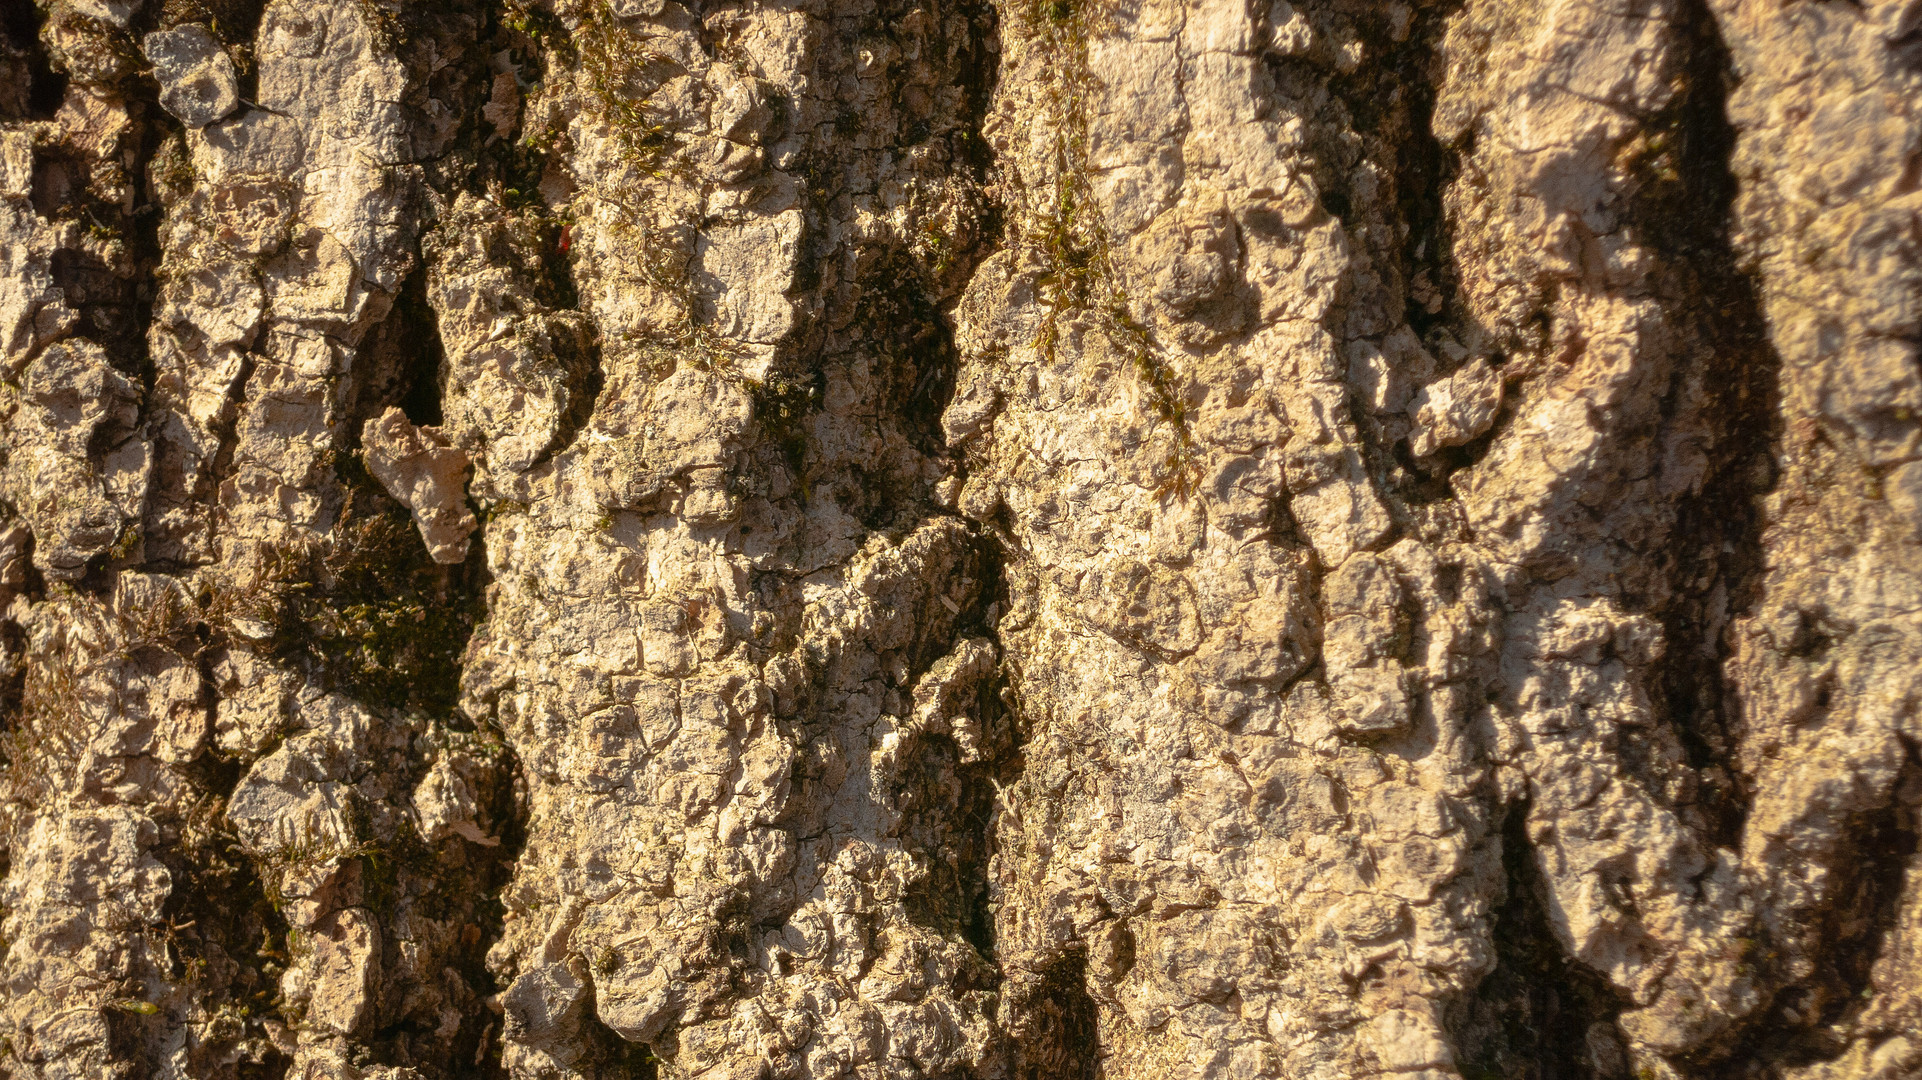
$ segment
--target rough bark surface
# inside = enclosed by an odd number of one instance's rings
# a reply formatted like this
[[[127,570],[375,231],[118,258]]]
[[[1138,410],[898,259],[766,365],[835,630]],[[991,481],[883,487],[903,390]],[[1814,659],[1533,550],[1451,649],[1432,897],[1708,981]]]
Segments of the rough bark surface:
[[[7,0],[0,55],[0,1077],[75,1078],[926,1080],[1903,1079],[1922,1065],[1922,0],[268,0]]]

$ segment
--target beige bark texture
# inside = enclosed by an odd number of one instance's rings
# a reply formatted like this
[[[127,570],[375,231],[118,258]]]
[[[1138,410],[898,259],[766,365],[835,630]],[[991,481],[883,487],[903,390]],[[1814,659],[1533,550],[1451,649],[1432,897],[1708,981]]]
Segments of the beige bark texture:
[[[1922,0],[4,0],[0,58],[0,1078],[63,1080],[1365,1080],[1916,1080],[1922,1054]]]

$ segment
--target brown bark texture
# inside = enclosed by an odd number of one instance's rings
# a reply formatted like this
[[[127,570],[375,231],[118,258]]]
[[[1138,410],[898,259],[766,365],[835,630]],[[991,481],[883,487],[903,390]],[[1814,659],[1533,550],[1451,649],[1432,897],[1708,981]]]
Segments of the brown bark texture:
[[[0,1078],[80,1080],[962,1080],[1916,1080],[1922,1055],[1922,0],[0,0]]]

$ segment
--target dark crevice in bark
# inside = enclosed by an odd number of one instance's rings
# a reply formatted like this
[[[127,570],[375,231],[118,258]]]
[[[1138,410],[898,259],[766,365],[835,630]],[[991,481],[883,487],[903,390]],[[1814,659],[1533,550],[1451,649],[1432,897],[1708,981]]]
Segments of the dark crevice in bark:
[[[260,20],[266,5],[264,0],[165,0],[160,6],[159,25],[169,27],[190,23],[204,23],[224,42],[231,44],[251,44],[255,38]]]
[[[1838,879],[1831,889],[1837,901],[1818,915],[1814,936],[1822,943],[1813,953],[1814,973],[1778,992],[1770,1005],[1732,1046],[1733,1052],[1703,1072],[1707,1080],[1747,1080],[1772,1067],[1802,1068],[1834,1061],[1846,1053],[1856,1038],[1878,1034],[1873,1027],[1864,1031],[1859,1019],[1877,1002],[1872,978],[1873,967],[1899,924],[1905,875],[1919,850],[1917,807],[1904,804],[1900,793],[1888,806],[1852,817],[1847,830],[1854,856],[1829,869]],[[1904,739],[1905,759],[1897,792],[1922,792],[1922,756],[1916,745]]]
[[[981,133],[1000,74],[1000,13],[993,3],[974,3],[965,5],[970,14],[973,33],[958,66],[958,79],[964,91],[960,136],[950,140],[949,145],[957,160],[970,170],[975,178],[985,180],[992,163],[992,153]],[[989,237],[998,237],[1000,230],[997,221],[984,231]],[[956,279],[965,283],[967,274]]]
[[[504,936],[508,908],[505,900],[526,847],[531,810],[525,767],[510,741],[491,719],[482,726],[500,745],[497,780],[488,809],[501,843],[490,880],[484,882],[479,909],[485,916],[476,939],[464,951],[462,974],[475,989],[493,988],[495,1001],[508,987],[508,981],[499,979],[486,963],[489,952]],[[463,1046],[460,1063],[472,1062],[472,1070],[456,1069],[455,1076],[473,1075],[479,1080],[495,1080],[506,1077],[503,1044],[504,1021],[498,1017],[483,1017],[471,1053]],[[472,1026],[464,1020],[462,1031],[465,1036]]]
[[[941,418],[951,399],[961,361],[949,312],[978,262],[990,252],[1000,226],[991,206],[977,219],[930,245],[926,234],[898,237],[888,248],[853,263],[845,248],[822,243],[834,230],[821,223],[812,228],[795,289],[818,292],[828,277],[858,264],[854,287],[826,290],[827,310],[795,334],[768,376],[751,387],[765,469],[785,467],[796,480],[791,506],[796,513],[812,499],[833,499],[872,531],[897,538],[950,513],[937,505],[926,468],[902,468],[903,461],[840,460],[815,441],[815,420],[836,383],[866,381],[865,422],[921,459],[952,470]],[[981,724],[979,759],[965,762],[961,744],[951,735],[915,735],[887,794],[901,812],[900,839],[922,855],[929,879],[903,898],[906,917],[952,941],[965,942],[980,960],[950,985],[953,992],[994,992],[1002,985],[987,869],[994,850],[999,793],[1019,766],[1013,713],[1004,700],[1002,680],[994,676],[975,685],[970,710]],[[967,638],[995,638],[993,613],[1008,606],[1002,547],[978,528],[935,587],[945,597],[952,583],[972,579],[956,611],[929,595],[901,656],[907,678],[897,689],[905,694],[933,665]],[[968,16],[968,41],[953,44],[960,58],[951,73],[965,85],[962,114],[937,131],[922,122],[882,134],[899,145],[942,140],[950,173],[979,184],[989,167],[980,128],[996,73],[993,10],[982,4],[961,6]],[[815,211],[823,220],[850,209],[837,191],[846,162],[826,156],[803,163]],[[818,698],[797,711],[807,717],[822,705]]]
[[[293,1060],[277,1046],[264,1021],[281,1018],[280,976],[294,956],[295,936],[279,903],[226,816],[227,804],[256,757],[209,747],[176,769],[192,794],[176,802],[157,802],[149,808],[164,840],[153,852],[167,868],[171,882],[161,921],[146,928],[147,943],[161,981],[186,991],[149,1020],[144,1048],[131,1048],[129,1058],[157,1071],[170,1032],[169,1007],[186,1006],[236,1018],[239,1030],[188,1045],[188,1072],[198,1076],[231,1076],[238,1080],[279,1080],[287,1074]],[[201,677],[202,703],[210,712],[216,706],[216,669],[227,646],[223,632],[203,619],[195,617],[173,646],[194,660]]]
[[[955,865],[957,918],[961,935],[994,970],[990,983],[998,986],[1001,977],[998,944],[988,871],[997,850],[994,826],[998,792],[1007,785],[999,776],[1009,770],[1007,760],[962,771],[962,794],[957,817],[961,839],[967,846]],[[983,709],[1000,708],[998,698],[992,705],[984,704]]]
[[[221,485],[234,475],[234,460],[239,440],[239,405],[246,400],[247,392],[263,355],[250,350],[241,354],[239,369],[227,393],[224,407],[210,426],[210,433],[214,436],[215,450],[200,484],[184,493],[183,504],[201,506],[213,504]]]
[[[1527,805],[1523,803],[1508,808],[1500,839],[1506,894],[1491,923],[1497,965],[1464,1000],[1454,1005],[1448,1018],[1464,1080],[1627,1080],[1626,1058],[1613,1020],[1623,1005],[1603,979],[1568,957],[1552,928],[1547,885],[1539,869],[1526,830]]]
[[[1422,43],[1419,67],[1406,73],[1410,129],[1397,148],[1394,175],[1398,218],[1405,227],[1403,254],[1406,280],[1404,316],[1416,334],[1426,340],[1434,330],[1446,328],[1453,316],[1462,310],[1458,266],[1450,256],[1454,246],[1453,229],[1443,203],[1443,193],[1456,180],[1462,149],[1443,146],[1433,132],[1433,112],[1438,92],[1440,58],[1437,54],[1447,22],[1462,5],[1456,2],[1423,11],[1410,37]]]
[[[0,121],[44,120],[52,117],[66,96],[67,76],[53,68],[47,49],[40,39],[40,29],[47,16],[38,5],[21,0],[15,0],[0,10]]]
[[[1852,879],[1837,891],[1845,900],[1829,913],[1820,970],[1814,981],[1826,990],[1824,1007],[1809,1018],[1812,1036],[1819,1038],[1828,1030],[1853,1028],[1853,1022],[1871,1003],[1861,992],[1873,986],[1872,969],[1901,917],[1900,905],[1906,873],[1917,853],[1920,840],[1914,807],[1895,803],[1863,816],[1850,831],[1863,857],[1844,868]],[[1905,740],[1904,780],[1897,789],[1917,790],[1922,774],[1922,757],[1916,745]],[[1838,1042],[1822,1046],[1826,1057],[1839,1056],[1847,1046]]]
[[[31,200],[36,212],[50,220],[77,223],[84,238],[78,245],[55,248],[49,259],[50,276],[78,317],[72,332],[101,346],[113,368],[131,377],[141,386],[140,417],[129,432],[115,433],[132,439],[145,429],[155,377],[148,337],[152,324],[155,295],[154,274],[161,261],[159,231],[164,215],[149,169],[177,127],[159,108],[149,81],[123,75],[111,89],[121,95],[130,122],[113,152],[97,158],[70,144],[39,147],[34,151]],[[103,594],[112,589],[113,567],[129,561],[111,548],[90,559],[81,587]],[[95,461],[112,447],[96,444],[88,448]],[[143,523],[137,518],[127,527],[138,530]]]
[[[201,798],[177,815],[162,815],[157,820],[180,838],[156,852],[171,874],[172,886],[164,911],[165,923],[149,932],[161,939],[155,957],[168,968],[160,973],[164,979],[186,983],[199,991],[199,1006],[211,1013],[229,1009],[246,1018],[244,1043],[233,1069],[238,1080],[278,1080],[286,1075],[292,1060],[273,1045],[259,1021],[278,1012],[279,975],[289,960],[289,924],[269,896],[255,865],[225,822],[225,803],[246,771],[246,763],[208,752],[187,767]],[[230,1044],[213,1039],[191,1058],[195,1075],[218,1076]]]
[[[426,269],[423,262],[404,281],[387,317],[366,336],[354,360],[343,408],[349,419],[342,426],[345,451],[359,448],[361,428],[365,421],[379,416],[389,407],[399,406],[410,422],[418,425],[439,424],[442,419],[440,379],[444,350],[426,293]]]
[[[654,1080],[658,1076],[659,1062],[648,1044],[628,1042],[599,1019],[593,982],[590,978],[586,983],[580,1004],[582,1056],[574,1065],[575,1075],[600,1080]]]
[[[415,424],[440,422],[443,347],[426,293],[426,269],[417,260],[417,268],[404,282],[386,318],[365,336],[353,362],[351,384],[343,389],[345,419],[334,465],[339,500],[329,549],[312,560],[314,588],[288,596],[275,645],[281,657],[322,682],[379,708],[422,710],[437,717],[452,714],[459,695],[462,657],[468,638],[485,613],[484,591],[488,580],[483,544],[476,539],[464,564],[446,567],[431,561],[408,512],[368,472],[359,452],[362,424],[398,405]]]
[[[1652,126],[1658,151],[1636,163],[1642,184],[1633,202],[1633,216],[1642,240],[1662,254],[1665,269],[1656,286],[1677,327],[1693,328],[1703,358],[1698,369],[1679,372],[1673,399],[1689,379],[1699,380],[1699,396],[1675,422],[1708,427],[1707,478],[1697,494],[1680,502],[1660,571],[1675,592],[1658,611],[1667,644],[1660,671],[1660,698],[1699,784],[1689,812],[1715,846],[1737,847],[1749,800],[1732,765],[1736,699],[1723,674],[1731,650],[1732,621],[1755,602],[1764,571],[1762,499],[1773,482],[1771,448],[1779,435],[1779,358],[1769,343],[1755,282],[1740,270],[1728,233],[1737,186],[1730,168],[1736,134],[1725,113],[1731,62],[1706,5],[1696,0],[1685,7],[1678,28],[1690,46],[1684,93]]]
[[[972,706],[982,733],[981,761],[958,768],[959,792],[948,830],[953,858],[950,901],[957,931],[985,962],[979,989],[997,991],[1003,984],[990,872],[999,844],[998,817],[1001,793],[1020,778],[1022,738],[997,627],[998,615],[1009,608],[1008,553],[988,526],[974,526],[975,567],[982,583],[953,626],[954,641],[976,636],[992,641],[999,660],[995,674],[977,684]],[[901,413],[917,450],[956,473],[964,469],[950,453],[941,419],[952,401],[961,364],[951,313],[979,263],[997,248],[1004,231],[1003,209],[991,198],[982,209],[966,250],[944,251],[924,268],[925,284],[916,294],[920,328],[912,355],[919,371]],[[968,3],[969,31],[952,71],[964,94],[955,128],[943,134],[953,171],[978,185],[987,182],[993,163],[982,129],[1000,73],[999,14],[992,3]]]
[[[910,921],[971,945],[984,964],[980,972],[963,972],[950,988],[955,992],[996,989],[1000,973],[993,967],[997,954],[986,867],[992,854],[991,833],[1000,763],[957,764],[958,750],[952,738],[942,736],[924,740],[921,759],[914,764],[925,779],[918,785],[905,777],[900,790],[932,790],[941,776],[951,777],[952,785],[932,807],[937,813],[927,815],[926,832],[938,835],[939,843],[926,846],[929,874],[926,884],[903,902]],[[984,699],[993,692],[984,686]]]
[[[994,990],[999,984],[998,954],[988,868],[996,850],[996,817],[999,793],[1019,777],[1020,749],[1015,715],[1004,678],[997,674],[976,684],[970,709],[979,722],[982,737],[978,761],[961,763],[956,740],[945,735],[936,740],[929,764],[952,773],[953,788],[922,832],[932,842],[928,853],[931,876],[929,885],[907,904],[910,919],[968,942],[987,966],[976,985],[956,988]],[[983,585],[955,619],[949,639],[956,642],[975,637],[996,639],[990,611],[1004,610],[1009,600],[1000,547],[989,536],[977,535],[973,568]]]
[[[483,539],[477,536],[464,563],[447,567],[431,561],[408,512],[369,475],[357,450],[362,423],[398,405],[414,424],[440,423],[443,355],[423,261],[404,282],[389,314],[366,336],[353,364],[354,383],[345,389],[343,443],[333,465],[342,496],[328,546],[313,555],[299,579],[312,585],[284,598],[273,646],[281,663],[376,710],[392,724],[419,724],[423,718],[444,724],[448,739],[484,760],[475,782],[480,825],[501,842],[497,847],[481,846],[455,835],[431,843],[407,827],[358,860],[369,909],[378,921],[384,955],[397,956],[402,943],[396,917],[404,903],[409,919],[435,920],[460,929],[446,956],[468,995],[464,1000],[431,973],[425,975],[431,989],[455,995],[442,1004],[461,1015],[453,1035],[442,1034],[438,1014],[402,1013],[403,1002],[375,997],[371,1011],[388,1022],[359,1038],[375,1063],[419,1069],[431,1076],[501,1077],[499,1020],[479,1000],[500,989],[485,964],[486,951],[503,934],[504,892],[525,839],[525,807],[518,783],[519,762],[499,733],[473,727],[458,709],[467,643],[486,614],[487,565]],[[410,783],[418,783],[427,753],[417,740],[410,755]]]
[[[414,358],[411,369],[403,373],[403,387],[397,403],[410,422],[419,425],[438,425],[443,422],[442,397],[442,373],[446,353],[438,329],[438,321],[426,298],[426,274],[423,266],[408,278],[396,303],[396,315],[402,327],[398,345],[403,354]]]
[[[74,332],[101,345],[117,370],[150,381],[147,339],[153,299],[152,274],[159,261],[158,227],[162,216],[146,181],[147,168],[161,145],[162,126],[151,119],[157,112],[131,96],[127,103],[131,118],[126,159],[95,160],[79,149],[47,146],[34,153],[31,201],[36,213],[50,221],[74,221],[91,243],[57,248],[51,253],[49,269],[54,283],[80,317]],[[133,206],[107,200],[94,186],[98,174],[123,169]],[[122,245],[117,253],[108,245],[115,239]]]
[[[475,543],[465,564],[444,567],[431,561],[408,512],[386,494],[353,454],[342,454],[335,463],[348,499],[328,550],[317,558],[307,578],[316,587],[289,595],[274,644],[281,658],[328,686],[342,690],[371,705],[391,709],[419,709],[436,716],[451,714],[459,693],[461,659],[467,640],[484,613],[483,595],[488,579],[483,544]]]
[[[483,115],[479,95],[468,101],[469,115],[455,147],[433,169],[446,177],[440,193],[451,203],[458,189],[501,206],[516,229],[528,230],[519,243],[501,246],[489,254],[511,267],[532,290],[535,301],[552,312],[578,312],[588,330],[576,349],[567,335],[555,335],[557,358],[566,375],[569,396],[552,441],[539,460],[548,462],[571,448],[590,420],[607,380],[602,338],[592,314],[583,308],[572,255],[573,227],[553,214],[542,191],[556,137],[551,131],[533,139],[526,133],[524,110],[507,133],[498,133]],[[530,13],[514,4],[491,2],[476,10],[480,34],[487,46],[478,55],[500,50],[536,84],[550,77],[557,62],[579,61],[573,41],[549,15]],[[478,66],[473,85],[479,94],[491,93],[491,76]],[[518,22],[517,10],[533,22]]]
[[[380,709],[423,711],[432,716],[454,715],[466,643],[485,613],[484,592],[489,579],[483,544],[476,539],[464,564],[446,567],[431,561],[408,512],[369,474],[358,451],[362,424],[397,405],[416,423],[439,422],[442,347],[427,296],[424,265],[407,277],[388,315],[363,340],[352,365],[352,381],[343,389],[341,437],[333,465],[338,491],[331,541],[325,551],[311,554],[304,580],[315,587],[289,593],[283,600],[274,647],[280,658],[313,679]]]
[[[384,955],[397,956],[403,943],[395,917],[403,903],[409,920],[426,919],[461,928],[449,964],[466,988],[462,996],[443,1002],[459,1014],[459,1023],[452,1036],[441,1033],[439,1014],[399,1013],[404,1002],[393,1000],[394,990],[387,991],[383,1009],[394,1020],[366,1037],[375,1059],[386,1065],[417,1068],[431,1076],[490,1079],[504,1076],[495,1032],[500,1022],[480,1000],[501,988],[484,964],[487,950],[503,933],[505,906],[501,899],[525,842],[525,809],[519,796],[518,763],[503,744],[477,796],[482,822],[501,844],[486,848],[454,836],[433,844],[404,828],[393,845],[363,858],[362,879],[371,881],[370,902],[381,923]],[[426,974],[430,989],[449,989],[434,971]],[[410,996],[417,991],[399,987],[400,994]]]
[[[1013,1026],[1015,1080],[1095,1080],[1100,1074],[1097,1005],[1086,989],[1087,954],[1083,948],[1070,949],[1048,966],[1021,1000],[1012,1003],[1018,1020]]]
[[[887,249],[850,261],[845,247],[827,221],[855,212],[843,189],[847,160],[815,151],[794,170],[804,176],[810,214],[793,293],[822,292],[825,310],[788,337],[769,377],[753,387],[757,417],[782,450],[806,500],[820,488],[871,530],[899,535],[938,512],[927,479],[896,461],[838,465],[810,452],[807,419],[821,407],[830,384],[840,374],[865,369],[880,427],[896,429],[921,457],[945,465],[948,454],[940,418],[952,397],[960,361],[949,314],[977,264],[993,250],[1002,226],[998,207],[969,206],[974,215],[958,222],[922,221],[917,234],[896,236]],[[971,184],[985,183],[991,158],[980,131],[998,73],[997,16],[991,4],[966,2],[955,5],[967,17],[963,41],[937,37],[930,46],[936,56],[953,50],[946,71],[962,90],[959,110],[864,134],[892,144],[896,154],[932,139],[949,173]],[[912,4],[889,4],[863,17],[882,35],[893,36],[895,23],[913,10]],[[822,288],[823,282],[853,268],[858,276],[852,287]],[[831,100],[791,105],[796,114],[837,105]],[[871,121],[848,107],[839,111],[855,129]]]
[[[1463,5],[1453,0],[1419,11],[1396,41],[1385,11],[1354,17],[1366,40],[1382,51],[1350,74],[1316,74],[1315,65],[1299,60],[1269,60],[1279,85],[1302,97],[1320,79],[1339,106],[1348,137],[1325,136],[1314,157],[1324,167],[1314,174],[1325,207],[1345,225],[1358,250],[1366,254],[1345,293],[1345,307],[1355,310],[1335,317],[1329,325],[1339,341],[1354,337],[1380,338],[1402,321],[1425,343],[1462,326],[1467,317],[1460,301],[1452,233],[1442,196],[1459,171],[1460,148],[1444,146],[1431,129],[1442,73],[1441,47],[1449,21]],[[1374,416],[1356,393],[1349,404],[1373,474],[1391,499],[1403,533],[1417,532],[1402,509],[1452,500],[1447,476],[1478,461],[1505,425],[1505,413],[1491,430],[1467,445],[1443,449],[1424,459],[1414,458],[1406,441],[1384,431],[1391,418]],[[1370,160],[1387,182],[1373,194],[1348,191],[1357,164]]]
[[[592,417],[607,382],[601,335],[590,314],[580,311],[590,330],[580,341],[580,350],[576,353],[565,340],[558,342],[557,350],[568,377],[568,406],[559,419],[550,448],[541,456],[541,461],[549,461],[571,448]],[[561,311],[581,310],[571,262],[563,258],[565,227],[550,222],[545,230],[543,271],[551,308]]]
[[[1441,144],[1431,131],[1441,72],[1440,47],[1448,22],[1462,8],[1464,0],[1451,0],[1419,10],[1400,41],[1395,41],[1382,11],[1365,36],[1372,47],[1387,47],[1353,73],[1331,77],[1329,87],[1351,114],[1355,131],[1371,141],[1370,154],[1393,181],[1392,190],[1382,193],[1383,209],[1392,204],[1391,221],[1399,225],[1399,250],[1381,240],[1383,269],[1397,278],[1405,310],[1400,313],[1420,337],[1447,326],[1460,310],[1456,267],[1452,258],[1452,231],[1442,203],[1443,193],[1458,173],[1459,152]],[[1331,210],[1346,221],[1351,213],[1349,196],[1337,195]]]
[[[878,384],[882,426],[895,426],[919,455],[937,461],[947,456],[941,417],[952,397],[959,360],[951,326],[910,260],[899,253],[879,262],[856,290],[862,297],[852,325],[868,329],[858,348],[877,354],[883,362],[871,366],[870,377]],[[925,478],[887,461],[880,468],[864,470],[858,485],[860,506],[848,506],[872,530],[894,532],[920,522],[935,508]],[[819,407],[822,395],[815,393],[805,407],[808,413]]]
[[[945,456],[946,447],[941,418],[953,396],[959,359],[948,319],[928,294],[917,290],[908,294],[903,302],[905,319],[896,325],[891,346],[906,356],[909,366],[904,380],[905,398],[899,405],[899,414],[916,449],[931,457]]]

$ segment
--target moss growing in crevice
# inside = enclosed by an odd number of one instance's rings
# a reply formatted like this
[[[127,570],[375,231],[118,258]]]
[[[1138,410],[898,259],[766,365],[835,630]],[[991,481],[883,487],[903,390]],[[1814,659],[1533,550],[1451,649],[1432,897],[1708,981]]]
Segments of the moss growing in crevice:
[[[1031,250],[1045,268],[1036,281],[1036,295],[1044,310],[1034,346],[1046,359],[1053,360],[1066,322],[1086,317],[1124,359],[1143,386],[1156,421],[1171,429],[1173,444],[1166,462],[1164,491],[1185,498],[1200,482],[1183,378],[1161,351],[1148,328],[1132,317],[1112,262],[1110,237],[1101,221],[1089,177],[1088,100],[1100,87],[1089,66],[1088,38],[1109,27],[1111,15],[1088,0],[1031,0],[1020,8],[1017,29],[1038,52],[1050,57],[1046,123],[1054,141],[1047,200],[1015,223],[1013,241]]]
[[[805,378],[781,372],[771,372],[762,380],[747,380],[746,385],[754,407],[754,414],[766,439],[777,447],[794,481],[800,498],[805,503],[811,493],[805,461],[809,445],[808,420],[819,408],[823,394],[820,376]]]
[[[275,659],[326,686],[385,709],[413,708],[446,713],[456,699],[461,652],[480,613],[478,601],[458,583],[467,567],[444,568],[430,562],[409,517],[386,507],[364,515],[352,505],[366,494],[361,492],[349,497],[349,507],[331,540],[300,549],[258,553],[245,570],[226,574],[203,590],[200,602],[209,627],[222,640],[264,640]]]
[[[335,464],[347,493],[329,541],[306,551],[279,555],[258,576],[261,582],[245,600],[271,613],[272,649],[282,662],[375,707],[419,710],[432,715],[450,715],[458,697],[462,656],[467,641],[483,614],[484,557],[478,544],[462,566],[442,566],[431,561],[406,510],[386,496],[353,455],[340,455]]]
[[[635,257],[640,283],[668,300],[675,314],[649,329],[626,331],[601,343],[631,353],[654,378],[664,378],[683,362],[734,375],[742,350],[703,321],[690,268],[697,225],[689,221],[663,221],[658,199],[645,180],[674,180],[688,185],[695,182],[681,139],[651,100],[667,81],[686,72],[675,60],[651,49],[627,30],[605,0],[593,0],[570,7],[567,18],[527,0],[506,0],[500,24],[541,66],[543,84],[562,71],[575,71],[590,114],[606,124],[626,172],[584,193],[615,213],[611,226]],[[536,190],[551,154],[568,148],[569,135],[551,118],[531,121],[513,148],[501,156],[514,182],[492,193],[503,206],[553,220],[555,263],[564,264],[583,224],[565,210],[551,214]],[[566,277],[565,266],[556,266],[554,278]]]
[[[581,71],[594,108],[615,133],[628,164],[653,177],[670,169],[680,142],[649,101],[662,85],[682,69],[671,58],[650,49],[626,30],[605,0],[589,0],[579,5],[572,21],[527,0],[506,0],[500,24],[512,33],[524,36],[548,61]]]

